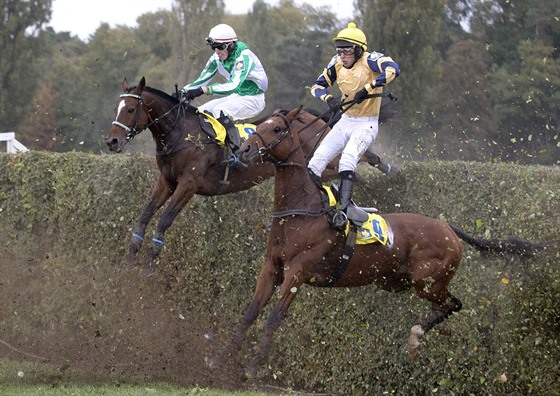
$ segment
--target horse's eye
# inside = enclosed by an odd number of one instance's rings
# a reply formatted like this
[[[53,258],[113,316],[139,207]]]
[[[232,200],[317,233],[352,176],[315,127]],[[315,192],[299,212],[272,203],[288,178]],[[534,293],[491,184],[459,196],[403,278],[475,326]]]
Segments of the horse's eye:
[[[274,128],[275,133],[280,133],[281,132],[281,128],[277,126],[277,127]]]
[[[129,107],[127,111],[130,113],[133,113],[135,110],[135,108],[133,107]]]

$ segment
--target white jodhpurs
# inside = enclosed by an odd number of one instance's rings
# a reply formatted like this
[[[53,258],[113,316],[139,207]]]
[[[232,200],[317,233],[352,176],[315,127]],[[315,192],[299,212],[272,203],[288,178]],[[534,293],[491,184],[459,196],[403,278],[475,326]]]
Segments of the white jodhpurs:
[[[197,108],[201,111],[205,111],[211,113],[216,118],[220,117],[221,112],[235,120],[243,120],[254,117],[261,113],[265,107],[265,93],[252,96],[245,96],[234,94],[216,99],[213,99]]]
[[[337,155],[341,154],[341,158],[339,163],[338,172],[345,171],[350,171],[355,172],[359,158],[376,138],[378,133],[378,117],[356,117],[343,114],[340,120],[334,125],[332,129],[325,137],[317,149],[310,161],[308,166],[317,176],[321,176],[327,166]]]

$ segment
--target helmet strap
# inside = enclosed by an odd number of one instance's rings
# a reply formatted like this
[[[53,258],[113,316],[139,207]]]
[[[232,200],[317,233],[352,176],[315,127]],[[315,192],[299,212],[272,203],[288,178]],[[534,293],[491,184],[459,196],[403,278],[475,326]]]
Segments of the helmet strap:
[[[361,58],[364,52],[363,48],[359,45],[356,45],[354,55],[355,53],[355,57],[356,61],[360,58]]]
[[[237,43],[236,41],[232,41],[228,46],[227,48],[228,54],[228,58],[229,56],[232,52],[234,52],[234,51],[236,47],[236,43]]]

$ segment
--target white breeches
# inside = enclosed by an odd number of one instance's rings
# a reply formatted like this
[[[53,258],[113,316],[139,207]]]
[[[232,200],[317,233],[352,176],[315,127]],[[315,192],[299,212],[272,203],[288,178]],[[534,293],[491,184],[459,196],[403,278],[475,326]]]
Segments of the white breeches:
[[[359,158],[376,138],[378,133],[378,117],[356,117],[343,114],[340,120],[334,125],[332,129],[325,137],[317,149],[310,161],[308,166],[317,176],[321,176],[327,166],[337,155],[341,154],[338,171],[350,171],[355,172]]]
[[[203,105],[199,106],[199,111],[206,111],[212,114],[216,118],[220,117],[221,112],[235,120],[242,120],[254,117],[261,113],[265,107],[265,93],[252,96],[244,96],[236,94],[232,94],[221,98],[211,100]]]

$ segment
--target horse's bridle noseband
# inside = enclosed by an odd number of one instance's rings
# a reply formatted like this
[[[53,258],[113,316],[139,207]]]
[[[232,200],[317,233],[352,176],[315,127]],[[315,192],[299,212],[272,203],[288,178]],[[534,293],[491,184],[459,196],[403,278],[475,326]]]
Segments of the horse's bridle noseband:
[[[138,130],[137,128],[141,113],[142,109],[143,101],[141,95],[127,93],[120,95],[120,98],[130,97],[134,98],[138,100],[138,104],[136,112],[136,117],[134,126],[131,128],[122,123],[117,120],[113,121],[112,124],[120,127],[124,129],[127,133],[125,140],[127,142],[131,141],[135,136],[142,132],[145,128]]]
[[[262,158],[266,156],[275,166],[279,166],[283,163],[290,157],[293,152],[289,152],[287,156],[282,160],[278,160],[272,157],[267,152],[272,149],[276,146],[288,135],[290,135],[292,123],[284,114],[280,113],[275,113],[270,116],[272,117],[277,116],[283,119],[287,129],[279,133],[274,140],[269,143],[267,143],[259,133],[257,130],[253,133],[259,138],[263,145],[263,147],[259,147],[258,152],[259,156]]]

